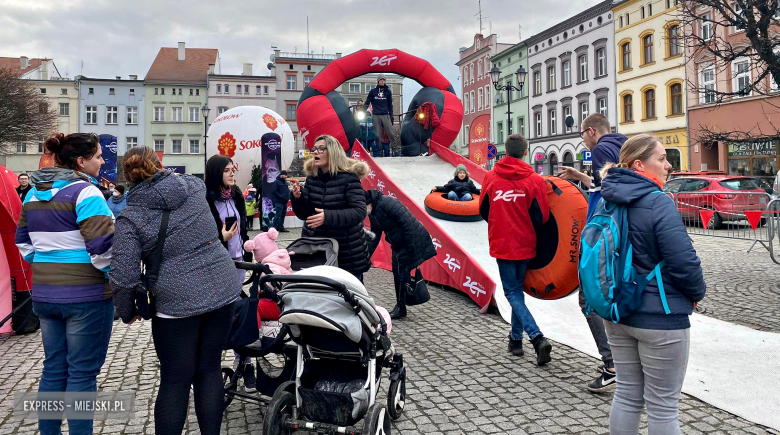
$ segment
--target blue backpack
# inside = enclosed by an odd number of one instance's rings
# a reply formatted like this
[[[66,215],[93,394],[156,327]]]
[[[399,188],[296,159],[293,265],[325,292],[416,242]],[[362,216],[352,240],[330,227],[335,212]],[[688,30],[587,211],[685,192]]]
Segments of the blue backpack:
[[[661,277],[661,269],[665,263],[662,259],[647,276],[637,277],[632,262],[632,247],[628,235],[627,206],[615,204],[601,198],[591,219],[582,231],[581,254],[578,268],[582,290],[586,301],[586,314],[592,309],[601,317],[616,323],[638,309],[641,304],[643,291],[649,281],[653,279],[657,280],[661,300],[666,314],[670,314]],[[652,193],[661,193],[659,190]]]

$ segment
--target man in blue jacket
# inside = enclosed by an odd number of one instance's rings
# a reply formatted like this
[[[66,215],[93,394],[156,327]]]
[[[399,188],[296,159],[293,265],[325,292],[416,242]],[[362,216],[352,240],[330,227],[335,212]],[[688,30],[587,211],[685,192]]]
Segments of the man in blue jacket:
[[[372,116],[377,140],[380,142],[385,134],[393,146],[393,150],[396,156],[400,155],[400,148],[396,148],[399,143],[397,136],[393,128],[394,121],[393,114],[393,106],[392,93],[390,87],[386,85],[386,77],[381,73],[378,77],[378,85],[373,89],[369,93],[364,104],[364,108],[372,107]],[[389,144],[382,142],[383,149],[389,149]]]
[[[563,167],[558,175],[564,178],[581,182],[589,190],[587,221],[589,221],[598,203],[601,199],[601,171],[608,162],[616,163],[620,161],[619,156],[622,145],[628,139],[620,133],[611,133],[611,129],[608,119],[602,115],[597,113],[589,115],[581,124],[580,134],[586,147],[592,151],[592,166],[593,178],[570,167]],[[614,390],[616,378],[612,356],[602,319],[592,309],[586,316],[587,322],[596,343],[604,365],[600,369],[601,375],[586,386],[591,392],[600,393]],[[585,315],[585,300],[580,287],[579,298],[580,307]]]

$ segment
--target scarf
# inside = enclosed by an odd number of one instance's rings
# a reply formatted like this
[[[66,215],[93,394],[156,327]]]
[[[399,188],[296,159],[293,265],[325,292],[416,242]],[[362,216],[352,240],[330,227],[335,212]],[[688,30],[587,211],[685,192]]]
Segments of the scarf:
[[[659,187],[663,188],[664,182],[654,175],[644,171],[635,170],[636,173],[645,177],[656,183]]]
[[[229,188],[227,189],[221,189],[221,195],[222,199],[227,200],[231,199],[231,189]]]

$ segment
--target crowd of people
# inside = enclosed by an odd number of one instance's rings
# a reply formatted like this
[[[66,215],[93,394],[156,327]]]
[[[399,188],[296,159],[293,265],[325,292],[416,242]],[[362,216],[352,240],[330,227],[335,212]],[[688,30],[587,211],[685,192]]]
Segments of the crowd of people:
[[[121,170],[131,189],[118,185],[104,195],[96,179],[103,162],[97,136],[92,134],[53,135],[44,145],[54,155],[55,166],[20,176],[18,193],[24,204],[15,240],[22,254],[33,266],[33,310],[40,319],[45,356],[39,391],[97,391],[96,378],[105,359],[115,314],[130,326],[141,318],[137,297],[148,281],[141,267],[160,257],[153,286],[155,314],[151,317],[153,342],[160,364],[161,384],[155,404],[156,433],[180,433],[185,423],[191,385],[201,434],[218,434],[222,419],[223,382],[219,365],[246,274],[234,266],[234,261],[253,261],[253,252],[265,245],[248,239],[259,196],[256,189],[243,193],[235,184],[236,166],[230,158],[215,155],[206,162],[205,181],[164,169],[150,147],[134,147],[126,152]],[[606,117],[595,113],[582,122],[581,137],[593,154],[593,178],[572,168],[563,168],[559,175],[589,188],[588,220],[605,201],[627,207],[629,234],[637,273],[647,274],[658,264],[664,264],[660,278],[647,286],[632,314],[615,322],[604,320],[587,308],[586,296],[580,293],[580,304],[603,360],[599,376],[586,387],[596,393],[615,390],[609,427],[613,434],[636,434],[643,406],[647,407],[650,434],[679,434],[677,405],[686,369],[690,337],[688,316],[706,291],[701,266],[674,204],[664,195],[655,195],[662,187],[670,168],[663,145],[650,135],[624,136],[612,132]],[[288,190],[285,172],[268,190],[276,211],[273,223],[262,230],[282,231],[288,197],[295,215],[304,222],[303,237],[328,237],[338,241],[338,266],[362,280],[382,236],[391,246],[396,305],[389,315],[394,320],[408,316],[404,295],[414,269],[437,254],[427,230],[401,202],[376,190],[364,191],[361,182],[370,168],[363,162],[348,158],[336,138],[324,134],[316,139],[304,167],[305,185],[293,179]],[[463,165],[457,167],[452,181],[432,189],[460,202],[480,193],[479,213],[487,222],[490,253],[497,261],[501,282],[512,312],[507,352],[523,356],[523,335],[527,334],[540,367],[552,361],[552,348],[526,306],[523,292],[526,269],[536,254],[536,230],[550,218],[545,182],[526,161],[528,141],[517,133],[506,138],[506,154],[486,176],[479,190]],[[375,117],[393,115],[377,113],[378,102],[391,97],[381,89],[385,80],[380,77],[378,91],[369,94]],[[91,420],[68,420],[71,433],[92,433]],[[41,434],[60,433],[61,420],[40,420]],[[250,361],[236,361],[249,366],[243,383],[247,392],[254,389],[254,376]],[[260,250],[264,257],[275,249]],[[371,230],[363,226],[368,216]],[[512,191],[516,196],[497,194]]]

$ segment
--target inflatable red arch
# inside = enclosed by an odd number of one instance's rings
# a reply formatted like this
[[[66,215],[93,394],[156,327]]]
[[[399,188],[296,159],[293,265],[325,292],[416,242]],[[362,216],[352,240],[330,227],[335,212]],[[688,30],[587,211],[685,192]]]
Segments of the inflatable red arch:
[[[332,62],[318,74],[305,89],[298,103],[296,118],[300,136],[306,148],[311,148],[316,137],[323,134],[328,134],[337,138],[345,150],[349,150],[356,139],[356,133],[344,127],[354,125],[349,108],[343,98],[333,91],[340,85],[350,79],[369,73],[395,73],[415,80],[423,86],[441,90],[444,97],[443,112],[438,114],[441,124],[432,132],[431,141],[448,148],[458,135],[463,119],[463,107],[451,84],[438,70],[425,60],[396,49],[375,50],[363,49]]]

